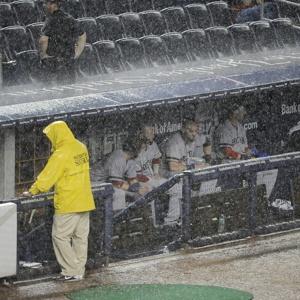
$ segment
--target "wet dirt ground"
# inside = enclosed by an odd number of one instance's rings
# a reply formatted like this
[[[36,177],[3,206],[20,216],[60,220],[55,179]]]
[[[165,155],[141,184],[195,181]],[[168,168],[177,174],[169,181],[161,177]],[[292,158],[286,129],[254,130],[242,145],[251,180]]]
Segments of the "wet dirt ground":
[[[64,295],[71,291],[82,289],[88,287],[112,284],[121,284],[174,283],[208,285],[214,285],[244,290],[254,294],[254,300],[300,300],[300,230],[286,234],[274,235],[253,239],[247,239],[237,245],[225,244],[221,247],[215,247],[196,249],[187,248],[173,253],[133,260],[114,263],[96,273],[89,274],[84,281],[76,283],[58,283],[54,281],[49,281],[37,283],[17,284],[10,287],[0,287],[0,300],[23,299],[68,300]]]

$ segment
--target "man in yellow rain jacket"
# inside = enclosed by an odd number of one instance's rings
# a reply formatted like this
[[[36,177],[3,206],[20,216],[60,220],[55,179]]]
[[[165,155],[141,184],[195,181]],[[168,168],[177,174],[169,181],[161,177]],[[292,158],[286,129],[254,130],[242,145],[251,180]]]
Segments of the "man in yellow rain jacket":
[[[89,212],[95,209],[94,201],[91,189],[89,169],[89,158],[86,146],[77,140],[65,122],[61,121],[56,121],[47,126],[43,131],[51,142],[53,152],[44,168],[37,178],[36,182],[32,185],[28,192],[24,192],[23,195],[28,196],[46,192],[54,186],[54,200],[55,214],[53,219],[52,236],[53,246],[57,260],[62,270],[61,275],[59,279],[65,281],[77,281],[83,278],[85,271],[85,266],[87,259],[87,254],[89,227]]]

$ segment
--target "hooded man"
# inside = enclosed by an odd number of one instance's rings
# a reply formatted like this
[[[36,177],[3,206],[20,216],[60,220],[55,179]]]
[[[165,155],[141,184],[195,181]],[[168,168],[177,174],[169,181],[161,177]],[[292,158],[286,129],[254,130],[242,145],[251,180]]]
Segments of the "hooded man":
[[[52,236],[53,245],[55,254],[62,271],[59,279],[63,281],[74,281],[81,280],[84,276],[87,257],[89,226],[89,212],[95,209],[95,205],[91,189],[89,169],[89,158],[86,146],[77,140],[65,122],[61,121],[55,121],[46,127],[42,132],[47,136],[51,143],[53,152],[48,161],[45,167],[38,176],[35,182],[28,191],[23,193],[24,196],[29,196],[47,192],[54,186],[54,200],[55,214],[53,219]]]

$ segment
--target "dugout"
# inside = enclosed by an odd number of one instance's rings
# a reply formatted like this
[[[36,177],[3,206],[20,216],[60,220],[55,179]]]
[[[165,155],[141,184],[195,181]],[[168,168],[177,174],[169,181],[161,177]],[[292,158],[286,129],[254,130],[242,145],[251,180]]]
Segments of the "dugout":
[[[175,67],[158,69],[146,74],[141,71],[130,72],[113,77],[109,74],[100,81],[55,87],[20,87],[13,90],[3,90],[0,94],[0,134],[1,138],[0,149],[0,200],[5,201],[18,195],[31,184],[45,163],[50,153],[49,144],[42,135],[42,128],[53,120],[66,120],[78,138],[87,144],[91,157],[92,169],[102,162],[109,153],[120,146],[130,130],[138,127],[146,118],[152,120],[155,125],[156,139],[160,145],[170,133],[180,129],[182,121],[185,117],[198,116],[203,126],[203,133],[213,139],[213,132],[226,116],[228,107],[233,103],[238,103],[246,107],[247,115],[244,123],[249,143],[271,155],[288,152],[286,146],[289,130],[300,121],[300,56],[297,47],[287,53],[281,50],[268,51],[258,58],[257,54],[232,58],[225,58],[198,62],[192,66],[188,64],[179,64]],[[116,250],[131,249],[127,234],[122,240],[116,240],[113,245]],[[209,234],[216,231],[216,224],[212,224],[204,234]],[[147,245],[143,240],[136,249],[141,253]],[[192,228],[193,237],[200,233],[199,226]],[[130,235],[133,244],[141,235]],[[250,191],[243,189],[236,192],[239,196]],[[127,222],[120,230],[130,230]],[[144,235],[148,238],[150,234],[148,230]],[[211,201],[209,195],[205,201]],[[197,219],[199,215],[191,216]],[[132,218],[137,219],[133,213]]]

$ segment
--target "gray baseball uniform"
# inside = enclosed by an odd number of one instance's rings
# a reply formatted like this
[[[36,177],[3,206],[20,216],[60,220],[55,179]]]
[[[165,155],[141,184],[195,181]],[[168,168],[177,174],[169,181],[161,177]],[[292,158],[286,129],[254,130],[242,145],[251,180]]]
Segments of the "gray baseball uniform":
[[[183,138],[181,132],[176,132],[178,133],[173,134],[169,139],[166,146],[166,157],[167,161],[173,161],[171,160],[180,161],[178,160],[183,161],[187,164],[189,164],[189,158],[194,157],[202,158],[204,154],[203,151],[203,144],[205,143],[206,137],[203,135],[197,135],[195,139],[192,143],[186,143]],[[168,174],[170,175],[170,176],[175,174],[172,173]]]
[[[136,162],[133,160],[126,160],[124,156],[124,152],[121,150],[115,150],[109,157],[106,162],[104,168],[106,180],[111,182],[115,181],[120,182],[124,182],[131,178],[136,178]],[[115,191],[113,197],[113,210],[118,210],[126,208],[126,192],[123,190],[118,188],[114,188]]]
[[[246,130],[245,130],[243,125],[239,123],[235,126],[228,120],[226,120],[224,124],[219,128],[218,132],[219,144],[218,143],[219,148],[230,147],[234,151],[238,153],[243,154],[245,153],[245,149],[249,146],[248,145],[246,134]]]
[[[152,144],[146,146],[146,148],[141,150],[137,158],[136,157],[137,169],[137,173],[144,175],[148,177],[153,177],[154,174],[152,164],[153,166],[153,160],[161,158],[161,153],[156,143],[152,141]]]
[[[105,164],[105,169],[106,179],[109,181],[125,181],[129,178],[135,178],[136,176],[136,165],[134,160],[129,160],[127,161],[124,156],[124,152],[121,150],[114,150],[107,160]]]

